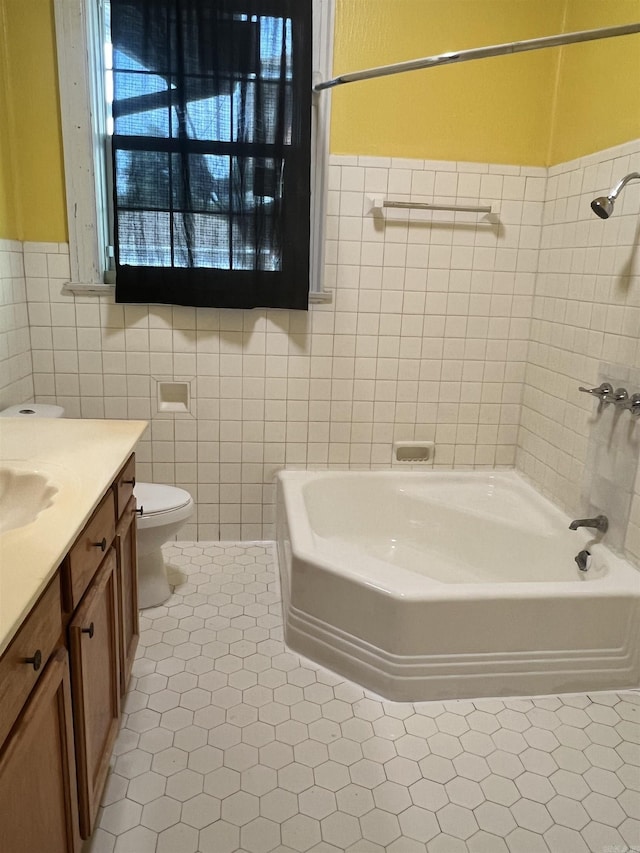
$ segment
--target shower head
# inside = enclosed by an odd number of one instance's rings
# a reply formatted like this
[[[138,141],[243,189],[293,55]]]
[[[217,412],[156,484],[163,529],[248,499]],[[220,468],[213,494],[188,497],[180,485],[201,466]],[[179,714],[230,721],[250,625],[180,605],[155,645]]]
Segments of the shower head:
[[[615,200],[622,189],[629,181],[640,179],[640,173],[636,172],[631,172],[620,180],[606,197],[602,196],[595,199],[591,202],[591,208],[601,219],[608,219],[613,212]]]
[[[612,198],[602,196],[595,199],[591,202],[591,207],[596,215],[603,219],[608,219],[613,211],[614,207],[614,203]]]

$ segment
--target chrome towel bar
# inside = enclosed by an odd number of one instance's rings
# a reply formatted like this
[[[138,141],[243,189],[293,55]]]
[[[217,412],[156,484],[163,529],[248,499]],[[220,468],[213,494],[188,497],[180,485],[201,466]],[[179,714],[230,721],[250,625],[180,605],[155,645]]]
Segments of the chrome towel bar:
[[[407,209],[426,210],[479,213],[488,214],[492,213],[492,206],[478,206],[456,205],[437,204],[416,202],[397,201],[382,199],[381,204],[374,202],[374,208],[386,208]]]

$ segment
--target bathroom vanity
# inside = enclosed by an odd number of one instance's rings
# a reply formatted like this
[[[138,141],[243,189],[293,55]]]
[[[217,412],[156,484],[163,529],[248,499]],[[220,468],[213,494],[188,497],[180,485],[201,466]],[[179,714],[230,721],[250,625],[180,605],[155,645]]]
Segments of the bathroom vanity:
[[[50,853],[76,853],[94,827],[138,637],[136,550],[135,460],[132,450],[147,425],[143,422],[8,419],[0,424],[0,516],[7,496],[1,489],[7,475],[24,505],[17,521],[5,522],[0,538],[0,821],[3,849],[18,853],[46,850]]]

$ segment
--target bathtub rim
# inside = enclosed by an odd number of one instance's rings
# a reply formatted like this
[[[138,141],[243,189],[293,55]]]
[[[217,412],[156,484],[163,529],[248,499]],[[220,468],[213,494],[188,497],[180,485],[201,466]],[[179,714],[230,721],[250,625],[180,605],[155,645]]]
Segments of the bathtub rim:
[[[548,586],[552,585],[554,597],[565,598],[596,595],[605,597],[627,594],[640,597],[640,571],[606,545],[583,530],[576,531],[576,554],[583,548],[588,548],[595,560],[606,563],[607,571],[599,576],[582,575],[577,568],[575,580],[494,582],[489,581],[444,583],[367,555],[368,574],[329,558],[314,547],[314,537],[301,488],[311,479],[339,479],[351,475],[367,478],[398,479],[402,478],[419,479],[436,475],[472,476],[475,480],[489,474],[518,484],[569,525],[570,517],[537,491],[514,468],[485,471],[435,470],[424,471],[294,470],[283,469],[277,473],[276,480],[282,487],[292,553],[298,559],[310,565],[315,564],[324,571],[374,589],[385,596],[400,601],[468,599],[488,599],[519,600],[523,598],[549,599]],[[293,530],[290,521],[292,516],[297,520]]]

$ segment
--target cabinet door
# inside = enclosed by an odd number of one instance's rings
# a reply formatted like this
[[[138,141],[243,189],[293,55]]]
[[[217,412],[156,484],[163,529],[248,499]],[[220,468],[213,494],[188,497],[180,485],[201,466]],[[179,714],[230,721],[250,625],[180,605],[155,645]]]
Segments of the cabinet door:
[[[139,637],[137,582],[136,521],[136,499],[131,497],[116,528],[116,542],[120,615],[120,653],[121,697],[124,697],[128,683]]]
[[[111,749],[118,730],[120,709],[119,626],[115,551],[110,549],[69,626],[69,639],[71,659],[72,692],[75,728],[80,830],[82,837],[86,838],[91,834],[108,770]]]
[[[80,848],[78,824],[76,782],[68,660],[66,650],[60,648],[51,658],[7,741],[0,757],[0,848],[13,853],[34,853],[41,850],[50,853],[77,853]]]

